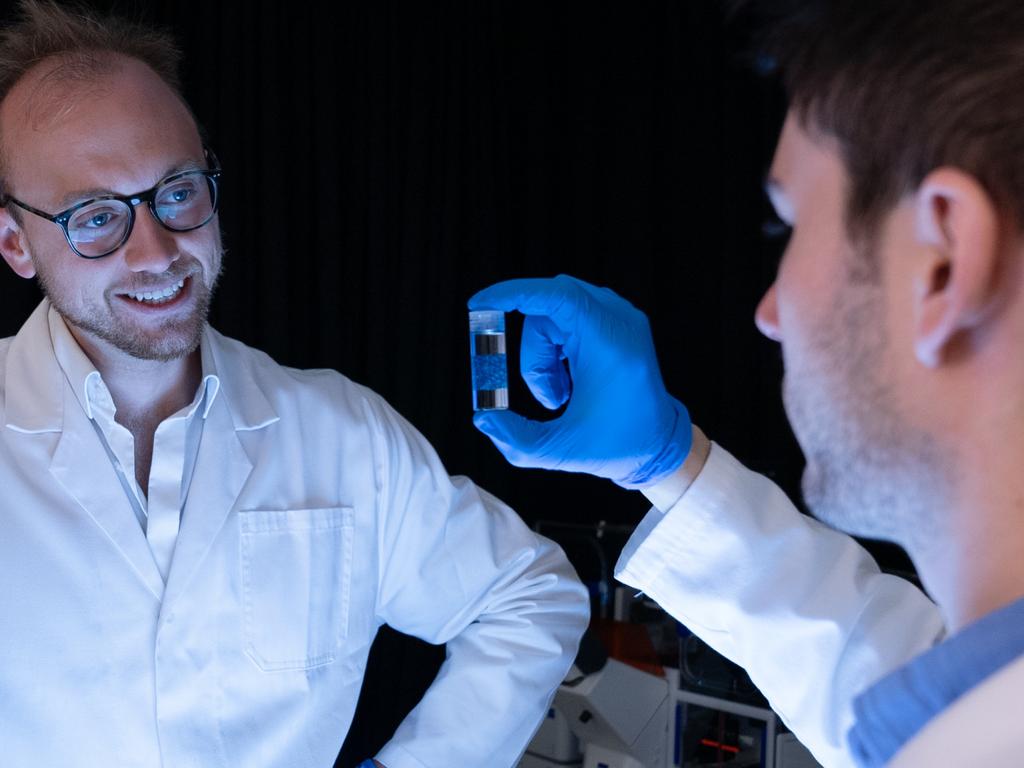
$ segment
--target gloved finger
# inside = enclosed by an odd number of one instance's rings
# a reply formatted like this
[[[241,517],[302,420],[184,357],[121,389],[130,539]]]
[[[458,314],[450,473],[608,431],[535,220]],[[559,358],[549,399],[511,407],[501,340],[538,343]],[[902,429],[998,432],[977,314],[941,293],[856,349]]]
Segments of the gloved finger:
[[[625,298],[609,287],[601,287],[580,281],[581,287],[586,294],[592,299],[593,303],[599,306],[608,313],[613,313],[624,319],[631,317],[645,317],[644,313]]]
[[[568,400],[571,389],[571,382],[563,361],[565,357],[562,346],[566,335],[547,317],[529,316],[524,320],[520,353],[520,372],[530,391],[542,405],[552,410],[558,408]]]
[[[562,331],[570,331],[575,327],[580,306],[587,294],[585,287],[590,285],[568,275],[560,275],[554,278],[526,278],[503,281],[483,289],[472,296],[467,303],[470,309],[493,309],[507,311],[518,311],[526,315],[536,315],[550,317]]]
[[[489,437],[506,459],[514,466],[528,468],[552,468],[554,460],[544,455],[543,447],[548,443],[551,430],[556,429],[557,419],[550,422],[537,422],[529,420],[513,412],[497,410],[474,413],[473,420],[475,427]]]
[[[549,278],[523,278],[502,281],[482,289],[469,298],[467,303],[470,310],[493,309],[507,311],[522,311],[522,306],[530,297],[539,296],[546,296],[551,290],[553,279]],[[536,314],[546,314],[542,311]]]

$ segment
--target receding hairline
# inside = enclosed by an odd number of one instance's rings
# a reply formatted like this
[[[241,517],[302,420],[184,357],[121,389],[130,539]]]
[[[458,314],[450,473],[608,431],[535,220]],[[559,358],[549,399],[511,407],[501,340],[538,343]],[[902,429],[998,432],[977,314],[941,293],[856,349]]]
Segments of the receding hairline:
[[[0,101],[0,180],[8,177],[10,165],[4,124],[9,109],[12,95],[20,101],[21,118],[35,127],[59,120],[73,109],[76,99],[68,93],[69,89],[94,94],[102,94],[109,91],[109,77],[126,71],[130,66],[140,66],[149,72],[170,91],[187,112],[202,140],[202,130],[190,106],[174,83],[170,83],[145,60],[116,51],[105,49],[87,49],[55,53],[36,62],[14,82]]]

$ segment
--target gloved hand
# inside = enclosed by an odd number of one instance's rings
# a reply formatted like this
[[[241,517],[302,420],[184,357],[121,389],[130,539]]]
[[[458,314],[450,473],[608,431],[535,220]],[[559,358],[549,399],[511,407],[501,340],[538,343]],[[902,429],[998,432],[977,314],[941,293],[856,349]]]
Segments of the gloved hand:
[[[641,488],[656,484],[682,465],[690,449],[692,430],[686,407],[665,391],[646,316],[608,288],[600,288],[564,274],[552,279],[519,279],[497,283],[475,294],[468,302],[470,309],[518,310],[525,315],[520,358],[521,374],[534,396],[550,410],[569,402],[563,415],[548,422],[532,422],[510,411],[485,411],[474,414],[475,427],[489,436],[508,461],[516,466],[582,472],[607,478],[626,488]]]

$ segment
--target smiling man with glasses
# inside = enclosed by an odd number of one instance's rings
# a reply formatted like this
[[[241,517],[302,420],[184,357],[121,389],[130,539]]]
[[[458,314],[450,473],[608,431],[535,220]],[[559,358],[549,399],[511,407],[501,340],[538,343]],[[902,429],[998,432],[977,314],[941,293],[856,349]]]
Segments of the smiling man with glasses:
[[[586,594],[559,548],[528,530],[514,512],[464,478],[450,477],[427,442],[379,397],[332,371],[293,371],[211,329],[205,319],[223,259],[217,208],[221,173],[178,89],[174,43],[154,30],[114,19],[97,19],[35,0],[22,3],[23,18],[0,33],[0,252],[17,276],[38,279],[46,297],[15,337],[0,341],[0,697],[0,762],[13,768],[67,765],[311,767],[332,766],[351,722],[372,641],[382,623],[447,648],[448,659],[437,680],[376,759],[388,767],[511,766],[522,752],[571,662],[587,618]]]

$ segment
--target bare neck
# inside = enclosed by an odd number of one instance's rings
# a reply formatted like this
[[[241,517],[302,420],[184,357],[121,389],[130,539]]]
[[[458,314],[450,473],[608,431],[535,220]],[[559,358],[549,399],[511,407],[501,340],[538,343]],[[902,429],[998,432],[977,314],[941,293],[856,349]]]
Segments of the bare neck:
[[[133,431],[135,426],[151,426],[151,433],[163,420],[186,406],[193,400],[201,379],[200,353],[196,351],[184,358],[171,361],[141,361],[147,365],[134,365],[123,368],[115,365],[104,370],[97,366],[110,392],[117,411],[116,420]]]
[[[1024,471],[1024,450],[1015,450],[1004,444],[1001,451],[987,450],[981,445],[970,446],[959,467],[960,477],[957,499],[951,499],[949,508],[941,512],[943,530],[923,532],[920,542],[908,548],[925,586],[940,606],[951,633],[1008,604],[1024,597]]]
[[[184,357],[168,361],[142,360],[111,349],[105,343],[74,333],[80,345],[100,373],[116,408],[115,420],[131,432],[133,437],[136,481],[147,496],[155,432],[160,423],[192,402],[202,379],[201,355],[198,349]]]

